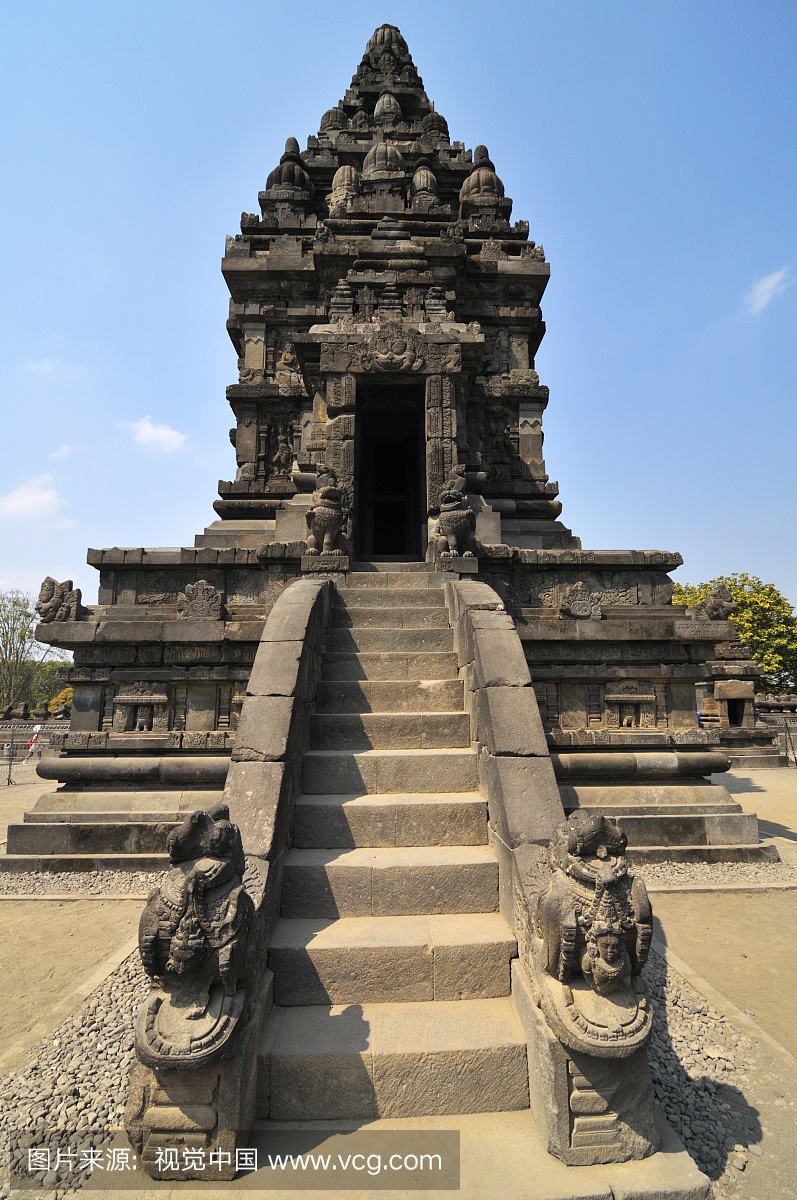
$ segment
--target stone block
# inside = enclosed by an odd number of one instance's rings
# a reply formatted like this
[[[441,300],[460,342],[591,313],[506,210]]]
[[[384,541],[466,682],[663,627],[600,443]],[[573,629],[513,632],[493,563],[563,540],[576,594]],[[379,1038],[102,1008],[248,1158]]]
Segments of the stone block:
[[[97,731],[100,727],[102,715],[102,685],[74,684],[70,728],[70,732],[85,731]]]
[[[448,573],[455,573],[459,575],[474,575],[478,573],[479,567],[479,560],[475,557],[455,556],[453,557],[440,557],[437,562],[437,567],[440,571]]]
[[[254,856],[272,859],[287,842],[291,820],[296,768],[284,762],[263,762],[248,761],[231,763],[224,791],[223,802],[229,806],[231,820],[239,826],[245,851]]]
[[[304,848],[343,848],[392,846],[396,844],[396,805],[394,801],[376,796],[364,798],[348,799],[344,796],[300,797],[295,807],[293,845]]]
[[[552,836],[556,826],[564,821],[564,812],[550,759],[544,758],[499,757],[484,752],[480,757],[480,774],[483,782],[482,791],[487,793],[490,823],[505,843],[512,849],[524,844],[546,844]]]
[[[476,610],[505,612],[503,603],[497,593],[485,583],[470,580],[452,581],[447,580],[444,584],[446,602],[453,624],[468,610]]]
[[[395,845],[400,846],[464,846],[485,844],[486,814],[486,801],[477,795],[470,801],[460,797],[423,799],[420,795],[416,800],[410,798],[395,805]]]
[[[473,791],[478,789],[478,762],[476,753],[468,749],[430,751],[374,751],[372,760],[377,770],[377,792],[428,792]],[[360,763],[367,756],[357,756]]]
[[[372,887],[372,913],[377,916],[494,912],[497,908],[498,868],[493,857],[476,847],[470,852],[441,848],[431,853],[428,849],[397,849],[393,851],[386,850],[374,857]]]
[[[530,685],[530,675],[520,640],[514,628],[501,628],[497,623],[505,618],[497,614],[475,614],[469,618],[474,622],[473,685],[475,689],[495,686],[524,687]],[[489,617],[491,627],[483,627]]]
[[[281,1021],[270,1052],[270,1099],[268,1116],[274,1121],[351,1119],[374,1118],[378,1115],[373,1087],[369,1024],[358,1005],[344,1006],[293,1008],[281,1012]]]
[[[300,683],[303,654],[305,647],[302,640],[291,642],[264,642],[259,646],[246,688],[247,696],[294,696],[303,690]]]
[[[707,814],[703,819],[705,827],[705,841],[710,845],[733,845],[746,844],[757,845],[759,840],[758,821],[756,814],[752,813]]]
[[[302,791],[306,794],[359,794],[377,791],[377,758],[362,754],[312,751],[304,755],[302,765]]]
[[[295,850],[288,853],[284,868],[281,901],[281,913],[283,917],[304,918],[335,918],[341,916],[371,916],[371,861],[366,851],[337,852],[325,850]]]
[[[732,679],[727,680],[717,680],[714,685],[714,697],[718,700],[753,699],[755,694],[755,682],[751,681]]]
[[[374,1084],[379,1116],[394,1118],[525,1109],[528,1105],[528,1069],[523,1034],[506,1000],[487,1001],[437,1002],[429,1004],[386,1005],[376,1011],[372,1036]]]
[[[528,1048],[529,1086],[530,1107],[548,1153],[562,1159],[569,1146],[570,1134],[569,1089],[567,1071],[567,1055],[562,1045],[550,1030],[541,1011],[535,1004],[530,981],[524,966],[516,958],[511,965],[512,1003],[524,1033]]]
[[[304,703],[285,696],[254,696],[247,698],[240,716],[236,733],[236,743],[232,754],[233,762],[254,761],[266,762],[284,760],[290,752],[289,744],[292,729],[296,730]]]
[[[214,731],[216,727],[217,688],[215,684],[205,684],[193,682],[188,688],[188,708],[186,716],[186,731]]]
[[[318,572],[329,573],[346,573],[350,571],[351,564],[349,556],[343,555],[326,554],[310,555],[302,554],[301,559],[301,568],[302,572],[314,573]]]
[[[473,692],[472,710],[475,720],[475,737],[486,746],[491,754],[500,755],[548,757],[547,742],[540,717],[536,697],[532,688],[500,687],[483,688]]]

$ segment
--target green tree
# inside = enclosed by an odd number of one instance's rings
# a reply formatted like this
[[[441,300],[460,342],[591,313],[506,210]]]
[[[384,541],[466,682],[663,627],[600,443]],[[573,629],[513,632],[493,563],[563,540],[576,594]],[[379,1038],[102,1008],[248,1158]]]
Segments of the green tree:
[[[718,577],[699,585],[675,584],[672,602],[692,607],[705,599],[713,588],[723,583],[727,586],[738,606],[737,611],[730,617],[743,644],[750,645],[754,661],[765,668],[765,675],[758,678],[757,687],[760,691],[782,693],[797,690],[797,624],[791,604],[774,586],[746,573]]]
[[[47,647],[36,641],[34,634],[37,621],[32,597],[18,589],[0,590],[0,707],[25,702],[41,702],[37,688],[44,674],[54,667],[56,661],[64,662],[66,658],[63,652]],[[54,676],[45,690],[59,691]]]

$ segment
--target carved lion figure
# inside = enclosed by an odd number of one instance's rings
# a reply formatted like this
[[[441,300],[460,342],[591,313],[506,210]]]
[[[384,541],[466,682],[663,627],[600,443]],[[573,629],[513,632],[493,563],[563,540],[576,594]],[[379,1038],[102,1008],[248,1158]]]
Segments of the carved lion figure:
[[[468,504],[460,488],[450,482],[440,494],[440,515],[438,521],[438,546],[441,557],[453,557],[457,556],[474,557],[472,546],[476,523],[476,516]]]
[[[346,550],[340,545],[342,532],[346,521],[346,515],[343,511],[342,504],[343,493],[341,489],[333,484],[321,488],[317,494],[317,499],[312,508],[305,514],[308,528],[307,547],[307,555],[329,554],[338,556],[346,554]]]

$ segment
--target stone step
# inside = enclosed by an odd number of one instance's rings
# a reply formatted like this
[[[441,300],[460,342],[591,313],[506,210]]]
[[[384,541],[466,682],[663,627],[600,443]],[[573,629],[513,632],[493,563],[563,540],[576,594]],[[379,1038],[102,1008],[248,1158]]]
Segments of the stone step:
[[[363,586],[367,587],[424,588],[443,589],[443,576],[434,570],[431,564],[421,563],[355,562],[346,582],[348,587]]]
[[[669,862],[690,863],[744,863],[779,862],[780,858],[777,847],[771,842],[745,845],[734,844],[726,845],[708,845],[704,844],[668,846],[628,846],[626,855],[630,864],[641,867],[648,863],[665,863]]]
[[[326,651],[322,659],[322,680],[343,681],[366,680],[391,682],[405,680],[456,680],[458,672],[457,656],[454,652],[382,653],[341,653]]]
[[[168,853],[152,854],[46,854],[40,855],[18,854],[0,854],[0,873],[50,873],[116,871],[154,872],[168,870],[170,866]],[[147,885],[142,882],[142,890],[147,891]]]
[[[481,1000],[274,1008],[261,1041],[258,1087],[261,1105],[258,1117],[292,1121],[428,1116],[528,1108],[528,1071],[525,1040],[509,998]]]
[[[443,749],[470,746],[470,715],[465,712],[390,712],[386,713],[328,713],[311,715],[311,749],[362,751],[374,749]]]
[[[510,961],[517,953],[516,939],[498,912],[455,915],[341,918],[337,920],[279,919],[274,928],[267,963],[275,973],[275,1003],[282,1006],[484,999],[510,995]]]
[[[350,850],[292,849],[286,853],[281,898],[282,917],[328,919],[340,917],[420,915],[495,912],[498,908],[498,863],[492,850],[487,846],[358,848]]]
[[[395,603],[384,607],[371,607],[359,606],[335,607],[332,611],[332,629],[378,629],[382,630],[405,629],[449,629],[448,611],[441,607],[404,607]]]
[[[754,754],[744,754],[734,751],[728,751],[731,764],[730,770],[739,771],[758,769],[771,769],[788,767],[789,763],[787,755],[779,752],[775,749],[772,753],[765,751]]]
[[[439,588],[401,588],[401,595],[397,597],[395,588],[379,588],[371,586],[370,587],[341,588],[336,591],[334,607],[346,609],[353,607],[379,608],[386,606],[428,607],[445,609],[445,602],[443,590]]]
[[[16,855],[129,854],[158,854],[164,852],[168,834],[179,825],[180,821],[95,821],[92,814],[87,814],[84,822],[67,819],[59,822],[43,821],[9,824],[7,835],[7,853]]]
[[[744,845],[754,843],[758,837],[757,815],[737,812],[717,813],[705,815],[666,815],[626,816],[620,813],[616,814],[630,845],[635,848],[650,847],[667,847],[671,849],[679,846]]]
[[[404,750],[381,749],[360,752],[311,750],[304,755],[302,769],[302,791],[306,794],[351,794],[397,792],[431,792],[474,791],[478,790],[478,759],[474,749]]]
[[[332,628],[328,635],[326,651],[330,653],[396,653],[405,652],[428,653],[450,653],[453,649],[453,629],[447,628]]]
[[[343,681],[319,681],[316,698],[316,711],[322,713],[462,712],[464,704],[464,683],[460,679],[400,680],[377,682]]]
[[[296,848],[404,847],[449,845],[460,846],[487,844],[487,806],[485,798],[475,791],[460,793],[390,793],[379,795],[302,795],[297,799],[294,811],[293,844]]]
[[[569,817],[573,812],[602,815],[615,820],[623,820],[628,817],[685,816],[696,816],[740,813],[742,809],[738,803],[707,803],[637,804],[614,804],[608,802],[601,804],[588,804],[571,807],[565,806],[565,814]]]

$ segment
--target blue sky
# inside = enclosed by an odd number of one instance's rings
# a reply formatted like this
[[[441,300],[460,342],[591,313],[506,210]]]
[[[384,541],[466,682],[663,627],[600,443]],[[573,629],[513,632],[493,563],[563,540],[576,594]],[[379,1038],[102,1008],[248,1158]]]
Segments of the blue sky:
[[[235,356],[225,331],[227,293],[218,269],[226,234],[236,232],[241,210],[251,211],[290,134],[305,145],[324,111],[342,97],[373,28],[385,20],[400,25],[430,97],[466,146],[487,143],[518,218],[526,218],[553,266],[543,308],[548,327],[536,364],[552,395],[545,421],[547,470],[560,482],[564,520],[589,548],[678,549],[686,561],[675,578],[693,582],[736,570],[759,574],[797,602],[796,495],[797,264],[795,118],[797,8],[790,0],[491,3],[279,4],[248,1],[29,2],[6,6],[0,24],[0,101],[5,142],[0,189],[0,384],[3,442],[0,476],[0,586],[36,591],[44,574],[74,579],[89,603],[96,599],[97,572],[84,564],[87,546],[190,544],[212,519],[217,482],[234,471],[224,387],[235,378]]]

